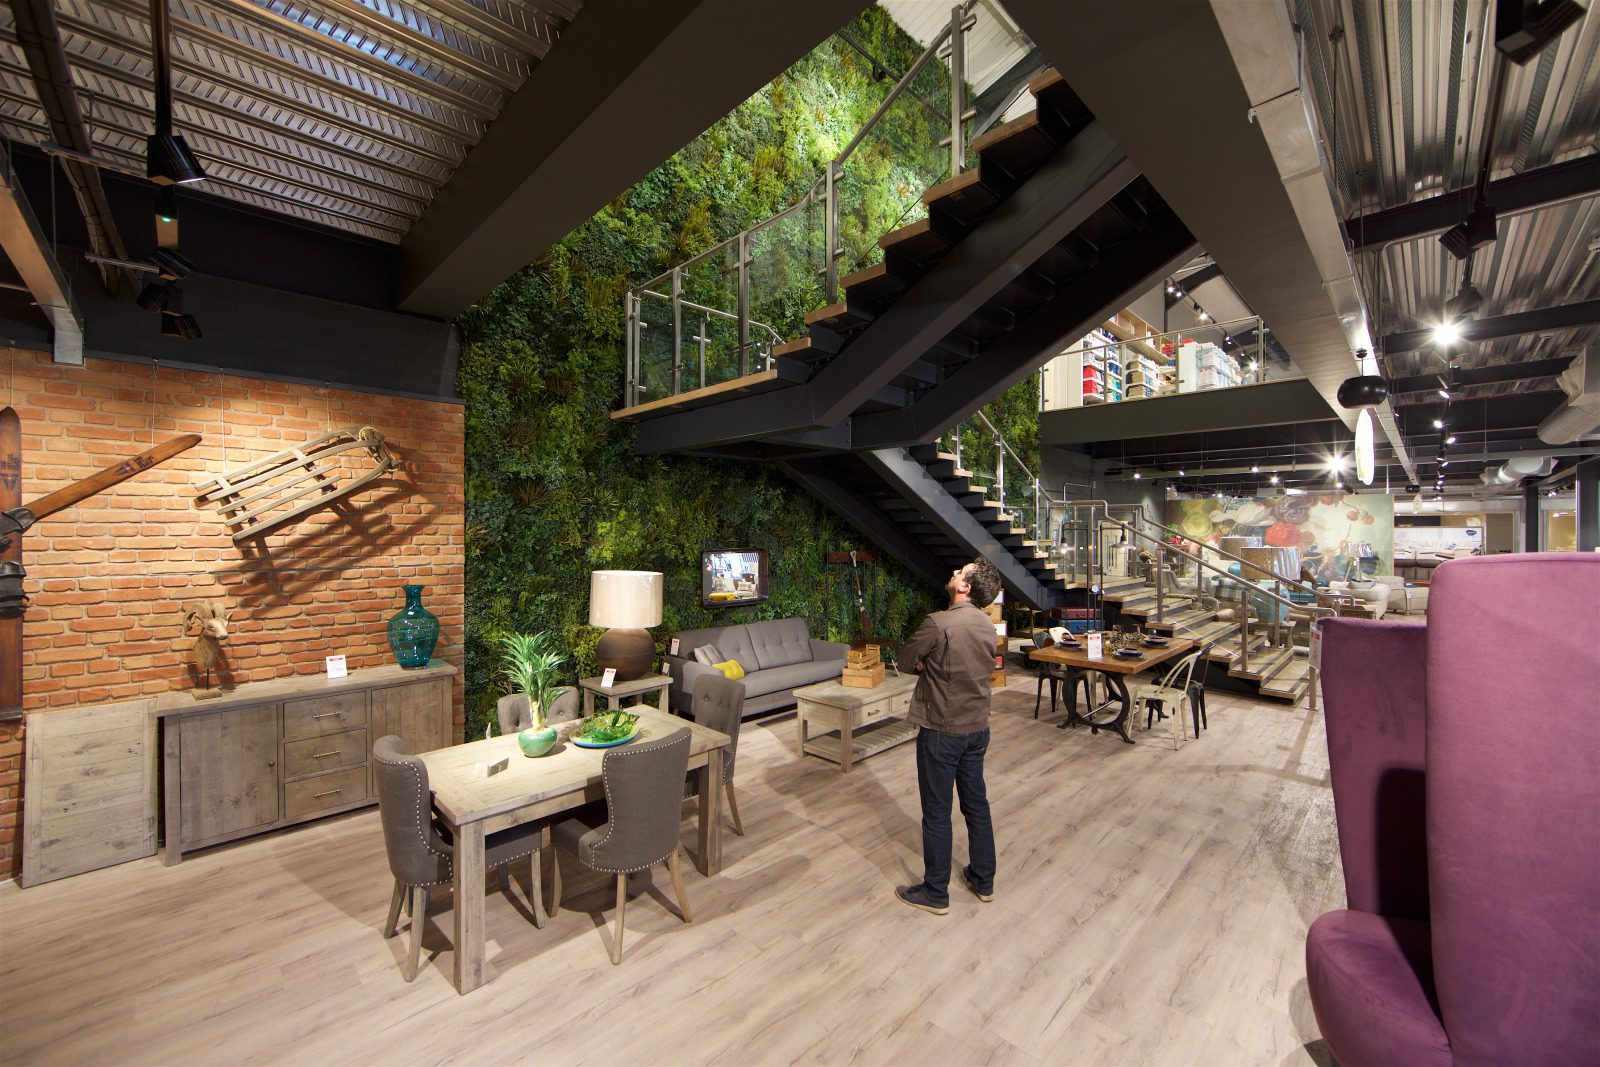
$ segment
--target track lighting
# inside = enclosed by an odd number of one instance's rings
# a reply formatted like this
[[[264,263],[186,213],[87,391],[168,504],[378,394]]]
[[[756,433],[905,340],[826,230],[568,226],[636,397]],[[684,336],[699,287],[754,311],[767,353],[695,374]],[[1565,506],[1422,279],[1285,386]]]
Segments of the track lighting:
[[[1251,467],[1251,474],[1259,473],[1260,470],[1259,465],[1253,464]]]
[[[1445,438],[1444,443],[1446,445],[1454,445],[1457,441],[1457,436],[1452,434]]]
[[[165,309],[173,295],[174,291],[172,285],[156,283],[149,283],[144,286],[136,298],[136,303],[143,309],[153,311],[161,311]]]
[[[1444,429],[1446,424],[1443,419],[1435,418],[1432,423],[1435,429]]]
[[[1453,398],[1449,388],[1441,388],[1437,390],[1440,397],[1447,401]]]
[[[1466,219],[1447,230],[1439,239],[1441,245],[1456,259],[1465,260],[1480,248],[1495,242],[1496,238],[1497,218],[1495,210],[1486,204],[1479,203],[1468,215]]]
[[[1140,480],[1142,477],[1142,473],[1136,470],[1133,474],[1133,480]]]
[[[193,264],[175,250],[164,248],[158,248],[151,254],[150,259],[159,270],[161,279],[172,281],[180,280],[193,271]]]
[[[175,337],[186,340],[199,339],[204,335],[193,315],[181,314],[175,315],[162,313],[161,333],[165,336]]]
[[[1438,325],[1433,329],[1432,340],[1436,346],[1450,346],[1460,341],[1460,330],[1454,322],[1446,322]]]
[[[147,177],[159,186],[201,181],[206,177],[204,169],[181,135],[173,132],[169,16],[166,0],[154,0],[151,4],[151,42],[153,53],[153,72],[155,104],[155,131],[147,139]]]
[[[1271,485],[1278,485],[1280,481],[1280,478],[1278,474],[1274,473],[1269,480]]]
[[[1480,291],[1468,281],[1464,281],[1458,293],[1445,302],[1444,309],[1446,318],[1450,321],[1456,321],[1470,316],[1482,306],[1484,299]]]

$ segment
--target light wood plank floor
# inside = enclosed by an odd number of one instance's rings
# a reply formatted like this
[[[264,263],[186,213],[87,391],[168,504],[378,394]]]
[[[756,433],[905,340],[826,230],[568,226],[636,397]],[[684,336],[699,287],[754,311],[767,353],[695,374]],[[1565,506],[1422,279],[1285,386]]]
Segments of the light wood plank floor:
[[[608,963],[611,884],[568,863],[565,910],[540,932],[504,894],[491,894],[487,910],[491,983],[463,999],[451,986],[449,889],[437,890],[418,980],[408,986],[399,973],[406,934],[386,942],[380,935],[391,886],[375,810],[196,855],[172,869],[152,858],[26,890],[0,885],[0,1063],[11,1064],[400,1064],[404,1063],[787,1064],[1299,1064],[1326,1060],[1305,993],[1302,938],[1311,919],[1343,901],[1320,715],[1270,702],[1213,693],[1208,734],[1175,753],[1164,731],[1130,745],[1032,720],[1032,680],[1013,674],[1013,687],[997,696],[988,778],[1001,856],[994,903],[982,904],[955,884],[950,915],[938,918],[897,904],[892,887],[921,877],[913,745],[869,759],[843,778],[831,764],[795,757],[793,716],[745,725],[736,777],[748,837],[725,836],[725,872],[712,880],[686,869],[695,923],[677,919],[664,870],[636,883],[622,966]],[[683,841],[695,840],[687,806]],[[957,864],[966,850],[957,818]]]

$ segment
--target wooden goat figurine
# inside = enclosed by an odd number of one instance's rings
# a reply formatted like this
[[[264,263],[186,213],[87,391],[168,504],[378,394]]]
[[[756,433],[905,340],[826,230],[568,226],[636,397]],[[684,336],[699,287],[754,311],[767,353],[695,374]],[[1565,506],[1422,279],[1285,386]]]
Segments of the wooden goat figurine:
[[[197,698],[216,697],[221,691],[211,689],[211,672],[221,659],[221,646],[228,639],[228,613],[215,603],[195,601],[185,605],[184,632],[197,634],[192,651],[192,660],[198,673],[204,676],[205,688],[192,694]]]

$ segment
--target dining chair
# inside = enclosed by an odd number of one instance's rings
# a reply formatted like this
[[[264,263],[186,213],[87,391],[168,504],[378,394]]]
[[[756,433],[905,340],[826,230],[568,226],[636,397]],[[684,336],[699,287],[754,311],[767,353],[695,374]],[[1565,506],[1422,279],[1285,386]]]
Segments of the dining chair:
[[[735,833],[744,835],[733,782],[745,691],[745,683],[720,676],[699,678],[694,688],[690,713],[696,723],[728,735],[731,742],[723,752],[723,787]],[[698,792],[698,783],[692,774],[685,781],[685,796]]]
[[[1033,716],[1036,720],[1039,716],[1043,689],[1048,680],[1052,697],[1052,715],[1056,710],[1059,684],[1062,679],[1062,674],[1056,670],[1056,665],[1040,661],[1030,661],[1037,673],[1036,700]],[[1035,630],[1031,635],[1033,649],[1037,650],[1053,646],[1055,642],[1048,630]]]
[[[513,735],[531,725],[530,704],[528,696],[522,692],[501,696],[497,702],[497,717],[501,735]],[[574,687],[563,687],[563,691],[552,704],[545,721],[549,724],[573,720],[580,717],[581,704],[579,691]]]
[[[555,823],[550,832],[558,848],[553,856],[553,896],[551,914],[558,914],[561,895],[560,849],[565,849],[590,869],[616,875],[616,917],[611,959],[614,965],[621,962],[628,873],[667,863],[683,922],[693,921],[682,880],[679,843],[682,784],[687,774],[691,732],[682,728],[666,737],[606,751],[601,764],[606,802],[587,805]]]
[[[1169,710],[1173,719],[1172,728],[1175,751],[1180,747],[1180,735],[1186,735],[1185,702],[1195,721],[1195,736],[1198,740],[1200,720],[1190,683],[1197,665],[1209,655],[1212,645],[1208,643],[1177,661],[1159,682],[1141,685],[1132,692],[1134,706],[1147,708],[1147,730],[1156,716],[1165,717]]]
[[[411,922],[411,940],[403,973],[407,983],[415,979],[418,969],[421,939],[427,913],[429,887],[453,881],[454,844],[446,832],[434,823],[428,771],[422,760],[406,753],[400,737],[389,735],[378,739],[373,749],[375,779],[387,855],[395,886],[383,933],[386,939],[395,937],[403,897]],[[545,827],[542,823],[530,823],[488,835],[485,844],[486,866],[497,868],[503,889],[510,895],[509,863],[531,854],[530,900],[536,927],[544,926],[539,850]]]

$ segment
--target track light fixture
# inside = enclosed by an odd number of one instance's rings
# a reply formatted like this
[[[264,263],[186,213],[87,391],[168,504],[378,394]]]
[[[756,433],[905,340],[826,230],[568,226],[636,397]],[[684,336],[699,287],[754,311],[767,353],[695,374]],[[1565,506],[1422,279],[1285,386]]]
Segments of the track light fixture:
[[[193,315],[162,313],[161,333],[165,336],[169,336],[187,340],[199,339],[204,335]]]
[[[1500,0],[1496,5],[1494,33],[1496,49],[1512,63],[1520,65],[1534,57],[1566,29],[1584,16],[1584,8],[1572,0]]]
[[[136,302],[140,307],[150,311],[161,311],[165,309],[173,295],[174,291],[172,285],[157,283],[148,283],[141,290],[136,298]]]
[[[159,270],[161,279],[172,281],[180,280],[193,271],[193,264],[175,250],[164,248],[158,248],[150,255],[150,260]]]
[[[1479,249],[1496,242],[1497,216],[1495,210],[1486,204],[1480,203],[1468,215],[1466,219],[1447,230],[1439,239],[1442,246],[1456,259],[1465,260]]]

